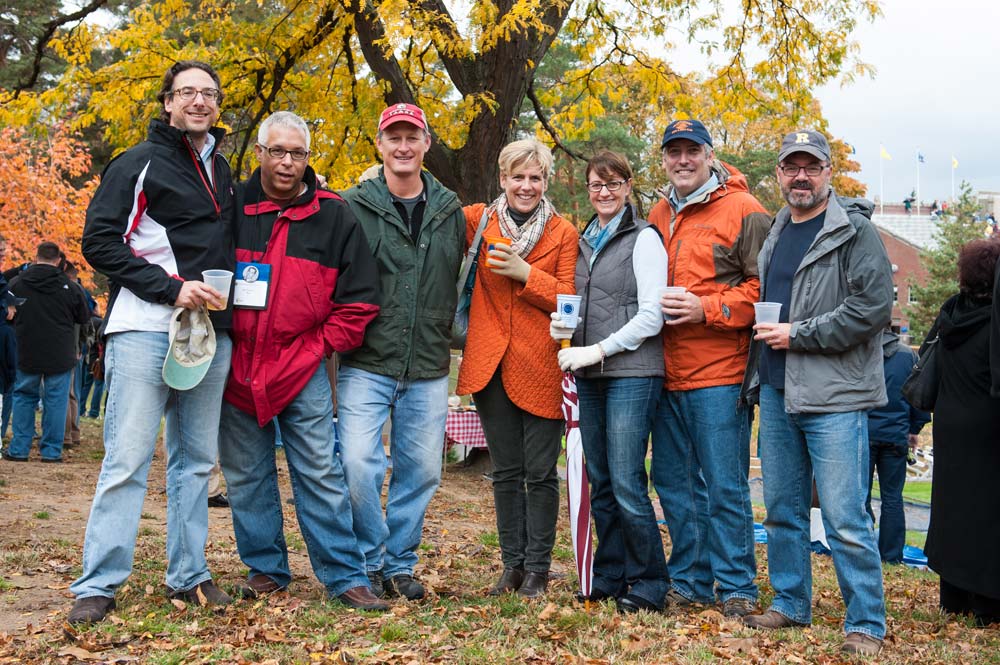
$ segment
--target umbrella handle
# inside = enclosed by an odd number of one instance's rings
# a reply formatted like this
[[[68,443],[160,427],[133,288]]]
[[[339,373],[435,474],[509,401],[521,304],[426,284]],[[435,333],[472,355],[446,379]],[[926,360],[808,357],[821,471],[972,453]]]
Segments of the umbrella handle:
[[[560,348],[563,349],[570,348],[571,344],[571,340],[567,339],[564,339],[560,340]]]

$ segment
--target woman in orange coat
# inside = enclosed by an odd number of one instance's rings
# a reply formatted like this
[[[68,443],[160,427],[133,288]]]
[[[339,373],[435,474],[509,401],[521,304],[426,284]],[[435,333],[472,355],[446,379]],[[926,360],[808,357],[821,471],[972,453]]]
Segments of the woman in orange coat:
[[[458,394],[473,394],[481,418],[491,458],[497,524],[504,570],[489,595],[515,592],[530,598],[541,596],[546,589],[557,520],[559,495],[556,467],[564,424],[561,413],[561,374],[556,357],[558,348],[548,334],[551,312],[556,310],[556,294],[575,294],[574,274],[578,251],[578,233],[571,223],[558,215],[544,194],[553,161],[550,149],[532,138],[507,144],[499,156],[501,195],[491,203],[466,206],[467,239],[470,243],[484,214],[489,218],[483,235],[508,238],[510,247],[496,243],[491,251],[481,250],[471,304],[467,339],[457,387]]]

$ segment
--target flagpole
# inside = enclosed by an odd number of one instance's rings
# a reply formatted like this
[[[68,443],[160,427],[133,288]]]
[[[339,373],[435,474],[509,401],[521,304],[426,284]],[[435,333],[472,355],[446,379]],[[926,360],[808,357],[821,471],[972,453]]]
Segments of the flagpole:
[[[880,202],[880,214],[884,216],[884,167],[882,154],[884,150],[883,146],[880,144],[879,166]]]
[[[955,159],[956,158],[952,157],[951,182],[951,201],[953,205],[955,201]]]
[[[917,170],[916,193],[916,214],[919,218],[920,212],[920,169],[921,155],[918,147],[917,152]]]

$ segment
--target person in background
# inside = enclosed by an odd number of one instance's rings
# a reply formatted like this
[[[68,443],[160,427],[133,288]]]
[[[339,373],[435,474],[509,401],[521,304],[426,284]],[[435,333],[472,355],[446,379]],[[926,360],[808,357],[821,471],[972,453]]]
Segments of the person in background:
[[[590,201],[596,212],[580,239],[575,281],[577,294],[582,297],[579,323],[574,331],[564,327],[557,312],[553,314],[549,333],[556,339],[572,338],[574,345],[558,352],[560,368],[576,374],[580,411],[580,429],[590,486],[591,507],[598,543],[593,562],[592,600],[615,599],[619,612],[662,611],[669,583],[662,542],[648,491],[648,478],[645,466],[649,437],[664,377],[663,349],[659,334],[663,324],[658,290],[667,283],[667,256],[659,232],[637,214],[630,200],[633,172],[624,155],[603,150],[590,159],[585,172]]]
[[[879,551],[883,563],[902,564],[905,539],[905,519],[902,494],[906,476],[908,452],[915,451],[920,431],[931,420],[930,413],[911,407],[902,396],[901,389],[917,359],[913,350],[899,342],[899,337],[889,329],[882,332],[883,364],[888,405],[871,410],[868,415],[869,447],[869,485],[866,508],[873,521],[875,517],[871,505],[871,497],[876,468],[878,472],[880,501],[879,532]]]
[[[7,433],[12,407],[12,394],[16,378],[16,337],[11,321],[16,313],[15,303],[16,299],[9,291],[7,278],[0,274],[0,450],[3,446],[3,442],[7,437]],[[0,267],[5,262],[7,251],[7,243],[5,238],[0,234]]]
[[[42,435],[39,446],[42,462],[61,463],[73,366],[77,363],[79,325],[89,321],[89,310],[82,289],[76,287],[60,268],[60,250],[54,242],[42,242],[38,247],[34,263],[11,281],[9,289],[15,297],[25,299],[18,309],[14,323],[18,343],[17,374],[14,394],[13,437],[7,450],[3,452],[3,459],[22,462],[28,459],[35,427],[35,409],[41,395],[43,404],[42,417]]]
[[[563,431],[561,378],[555,345],[540,345],[556,306],[556,295],[575,293],[574,276],[578,252],[578,234],[572,223],[558,215],[545,193],[554,160],[549,149],[533,138],[507,144],[499,156],[501,195],[491,203],[465,207],[467,242],[471,242],[484,214],[489,218],[483,235],[507,238],[511,243],[480,254],[473,291],[468,332],[456,393],[473,394],[485,432],[492,465],[493,490],[503,570],[490,595],[515,592],[524,597],[536,598],[546,591],[559,507],[557,464]]]
[[[962,248],[958,257],[959,293],[946,300],[920,351],[938,335],[937,364],[941,372],[933,419],[933,468],[930,521],[925,548],[929,567],[940,575],[940,606],[946,612],[970,615],[981,625],[1000,622],[1000,531],[996,526],[1000,510],[1000,484],[996,481],[1000,464],[1000,395],[991,396],[991,328],[995,331],[1000,323],[993,316],[1000,290],[1000,240],[993,238],[973,241]]]

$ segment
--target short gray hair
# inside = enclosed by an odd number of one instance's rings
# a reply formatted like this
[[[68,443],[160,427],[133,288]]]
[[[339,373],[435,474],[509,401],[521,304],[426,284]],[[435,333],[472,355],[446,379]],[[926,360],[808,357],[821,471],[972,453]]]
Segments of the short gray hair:
[[[308,126],[302,118],[292,112],[284,111],[278,111],[271,115],[262,122],[259,128],[257,138],[258,143],[262,145],[266,145],[267,138],[269,131],[272,126],[278,126],[292,128],[300,131],[304,137],[306,150],[310,148],[310,132]]]

